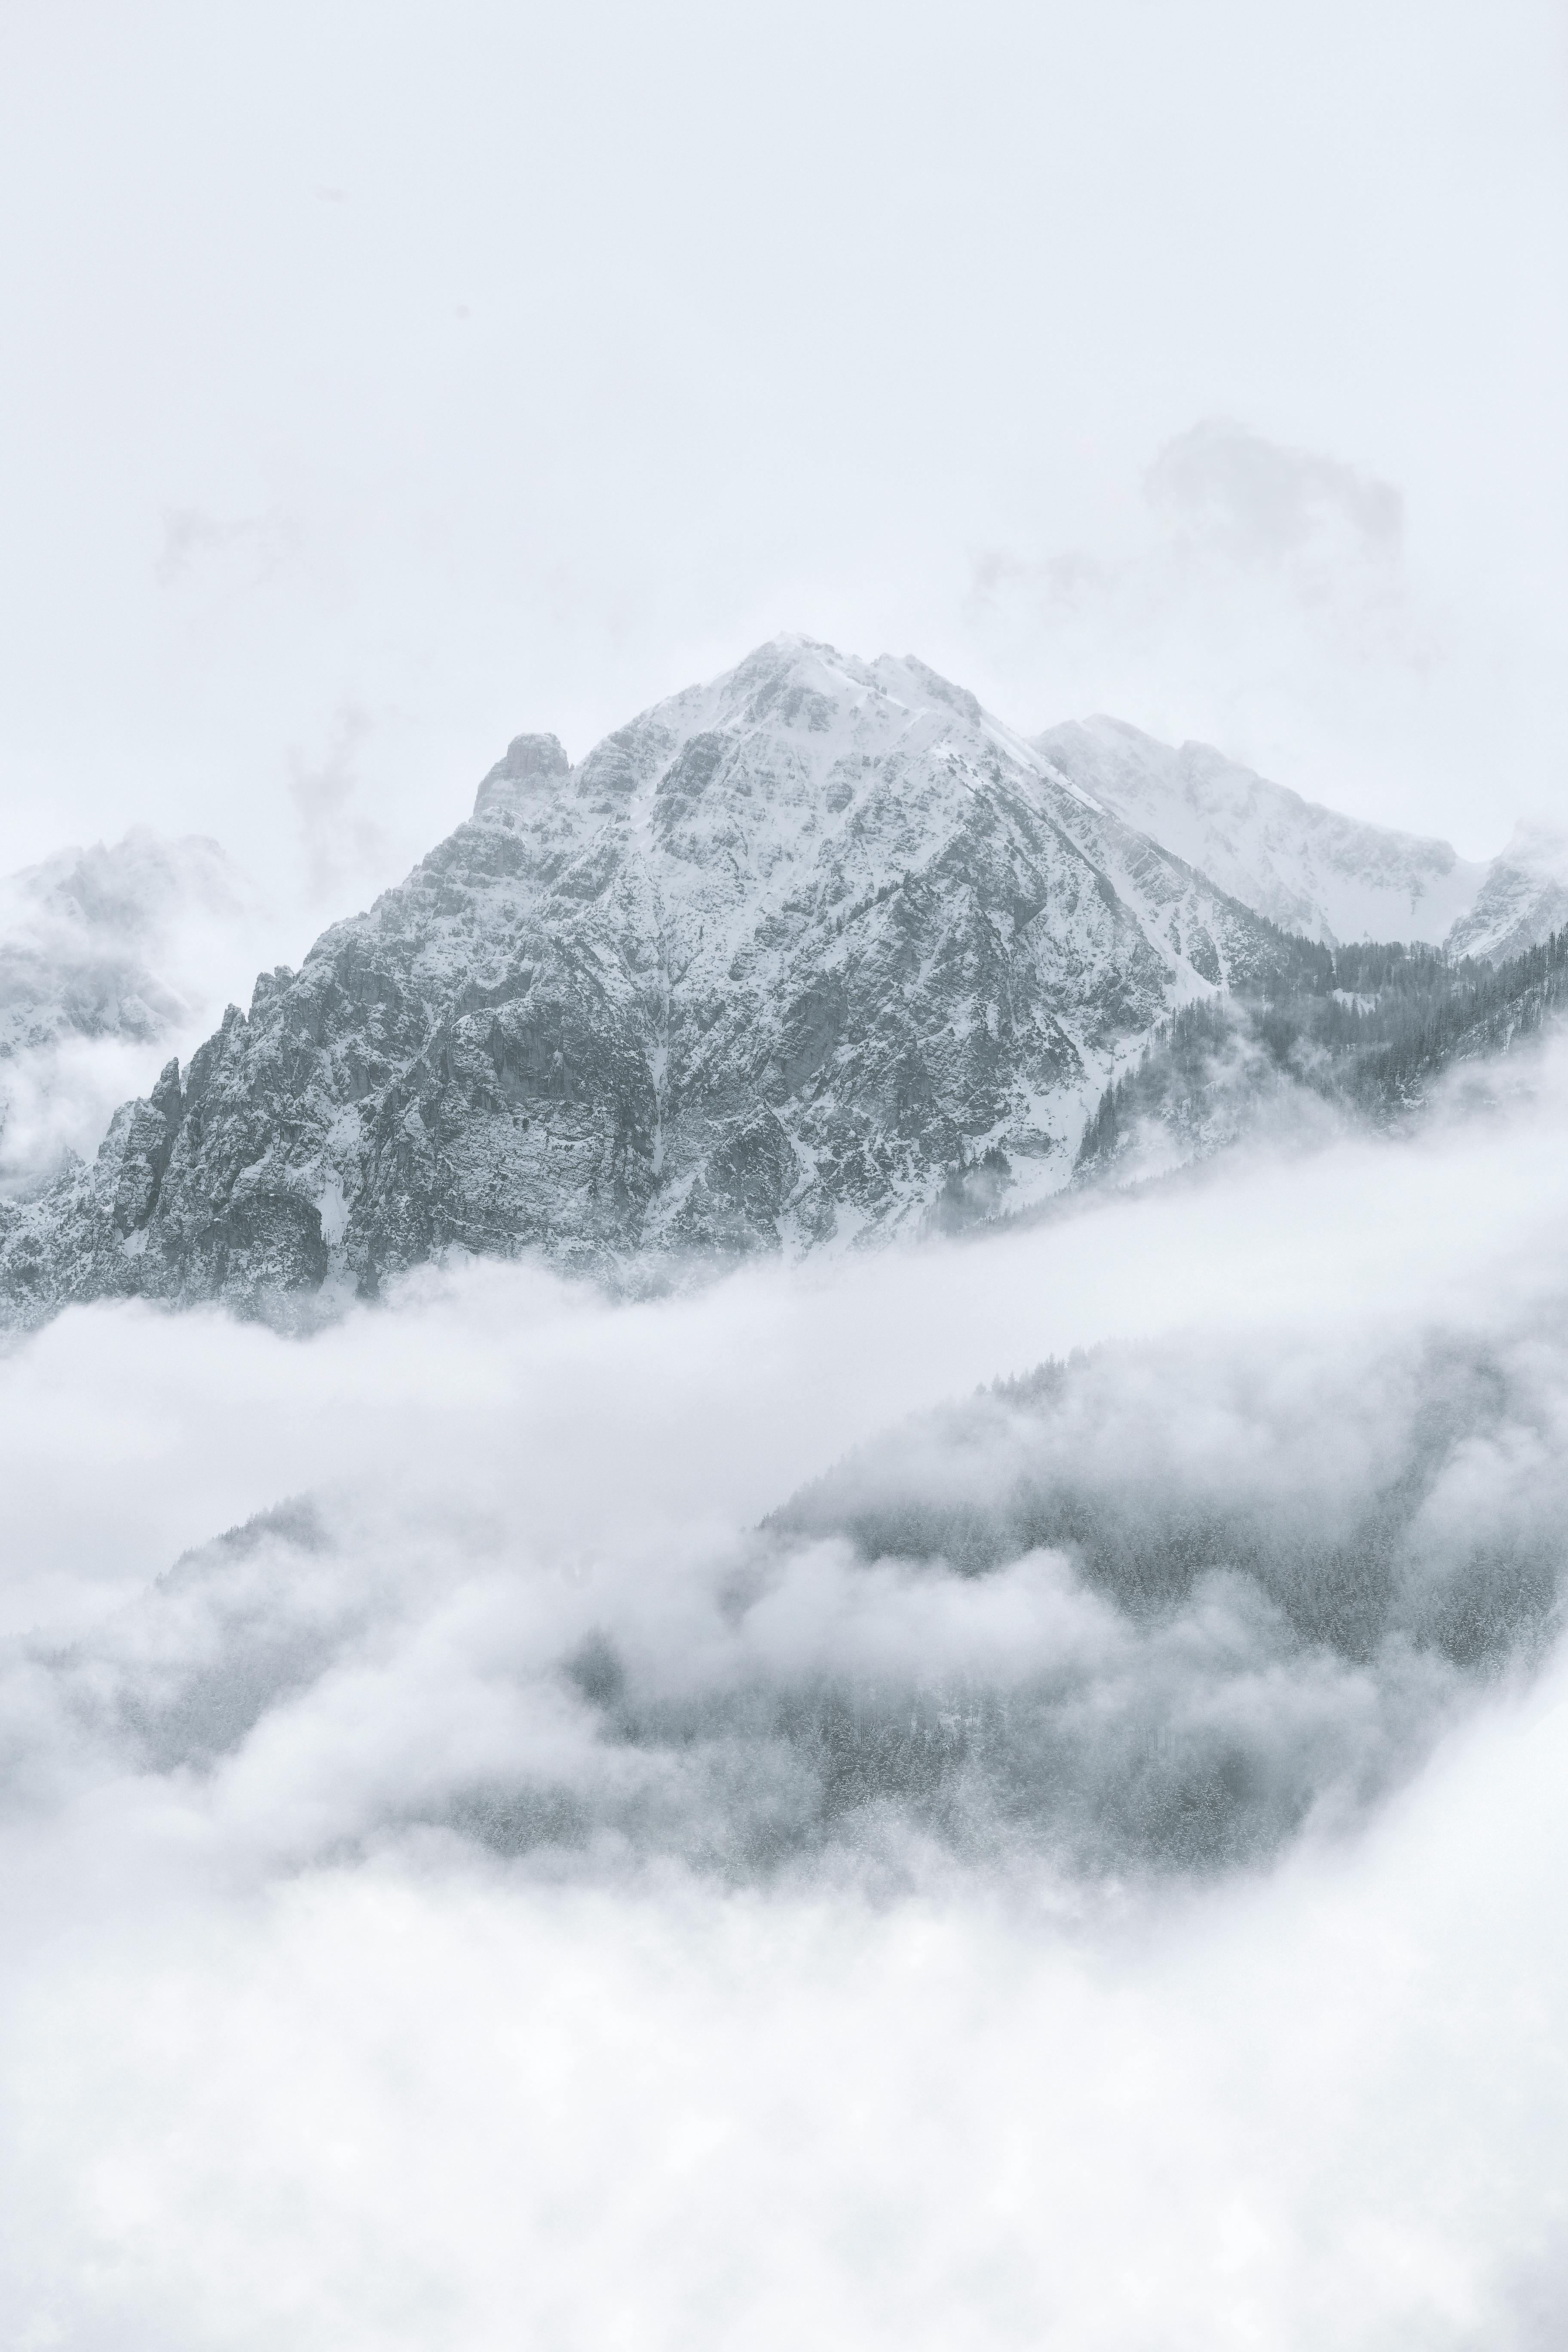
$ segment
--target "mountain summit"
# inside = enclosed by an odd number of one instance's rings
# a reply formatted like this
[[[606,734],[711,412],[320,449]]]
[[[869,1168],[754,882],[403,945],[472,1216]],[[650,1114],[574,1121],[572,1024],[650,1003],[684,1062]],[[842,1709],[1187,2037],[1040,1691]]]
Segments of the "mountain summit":
[[[368,911],[325,932],[297,971],[268,972],[191,1059],[117,1114],[93,1167],[79,1164],[38,1200],[0,1208],[0,1308],[30,1323],[71,1299],[129,1294],[273,1312],[301,1293],[372,1294],[386,1277],[443,1251],[542,1252],[566,1266],[596,1270],[639,1256],[837,1246],[1050,1193],[1067,1182],[1088,1113],[1132,1044],[1178,1004],[1261,976],[1284,945],[1271,926],[1134,828],[957,688],[912,658],[861,662],[800,637],[779,637],[718,679],[656,705],[572,765],[552,735],[520,735],[479,786],[473,816]]]

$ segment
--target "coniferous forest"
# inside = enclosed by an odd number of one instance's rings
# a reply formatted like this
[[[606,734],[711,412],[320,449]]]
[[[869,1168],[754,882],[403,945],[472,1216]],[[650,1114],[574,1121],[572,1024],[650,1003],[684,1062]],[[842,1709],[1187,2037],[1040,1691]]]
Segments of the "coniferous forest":
[[[1244,991],[1181,1008],[1161,1027],[1135,1066],[1107,1087],[1079,1148],[1076,1181],[1094,1181],[1108,1174],[1151,1123],[1198,1140],[1221,1121],[1229,1132],[1247,1107],[1283,1088],[1302,1088],[1352,1113],[1384,1125],[1421,1107],[1437,1076],[1463,1060],[1503,1053],[1538,1034],[1547,1015],[1568,1001],[1568,929],[1497,966],[1421,945],[1357,943],[1333,948],[1281,935],[1275,962]]]

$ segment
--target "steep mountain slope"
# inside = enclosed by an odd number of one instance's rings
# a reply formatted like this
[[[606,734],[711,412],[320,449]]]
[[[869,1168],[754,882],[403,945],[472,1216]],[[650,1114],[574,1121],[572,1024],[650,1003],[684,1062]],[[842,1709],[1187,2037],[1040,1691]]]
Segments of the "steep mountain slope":
[[[1568,835],[1548,821],[1521,821],[1507,846],[1492,863],[1468,911],[1457,922],[1447,941],[1451,952],[1500,961],[1540,945],[1553,932],[1568,924]]]
[[[1112,718],[1097,717],[1049,729],[1032,741],[1050,764],[1100,803],[1211,877],[1219,887],[1280,926],[1331,945],[1361,940],[1395,940],[1441,944],[1456,931],[1491,882],[1497,867],[1461,859],[1447,842],[1385,830],[1311,803],[1199,743],[1168,746]],[[1563,919],[1559,914],[1514,945],[1533,945]],[[1492,952],[1459,938],[1465,952]]]
[[[1386,1127],[1426,1105],[1438,1081],[1459,1062],[1494,1060],[1534,1041],[1568,1007],[1568,929],[1495,964],[1401,944],[1328,948],[1301,940],[1292,969],[1278,968],[1261,987],[1182,1008],[1160,1029],[1137,1063],[1109,1086],[1080,1141],[1075,1182],[1137,1182],[1211,1154],[1283,1110],[1300,1133],[1317,1104]]]
[[[610,736],[574,769],[552,736],[521,737],[481,785],[473,816],[367,913],[329,929],[298,971],[266,974],[183,1072],[171,1064],[150,1097],[120,1110],[98,1158],[0,1225],[0,1297],[12,1319],[35,1320],[68,1299],[129,1293],[180,1301],[220,1297],[255,1311],[298,1292],[361,1290],[453,1244],[489,1254],[538,1247],[570,1265],[599,1268],[634,1255],[840,1244],[998,1197],[1036,1198],[1067,1182],[1085,1117],[1128,1046],[1176,1005],[1268,970],[1283,945],[1272,929],[1095,803],[958,690],[910,659],[862,663],[799,639],[779,639],[712,684],[679,694]]]

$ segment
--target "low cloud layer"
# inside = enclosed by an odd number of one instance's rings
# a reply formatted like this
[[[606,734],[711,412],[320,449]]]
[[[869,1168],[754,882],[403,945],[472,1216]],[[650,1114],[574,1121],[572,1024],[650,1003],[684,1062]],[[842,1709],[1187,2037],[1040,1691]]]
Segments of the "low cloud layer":
[[[1202,1871],[1268,1855],[1295,1833],[1344,1827],[1407,1774],[1485,1687],[1538,1657],[1559,1613],[1568,1368],[1552,1318],[1501,1337],[1406,1338],[1373,1350],[1285,1339],[1109,1352],[925,1417],[867,1448],[752,1530],[639,1529],[633,1483],[621,1528],[575,1558],[539,1538],[524,1474],[482,1496],[461,1481],[413,1512],[357,1488],[278,1507],[181,1560],[146,1596],[74,1640],[21,1643],[7,1675],[17,1783],[67,1801],[127,1774],[258,1867],[310,1865],[425,1824],[592,1880],[668,1862],[731,1885],[821,1868],[883,1887],[920,1885],[932,1864],[1116,1874]]]
[[[1554,2018],[1562,1666],[1554,1647],[1567,1369],[1551,1252],[1564,1210],[1568,1085],[1548,1055],[1508,1100],[1401,1146],[1345,1142],[1011,1233],[801,1279],[753,1268],[700,1292],[619,1308],[521,1267],[451,1269],[303,1344],[212,1317],[79,1309],[0,1361],[13,1456],[3,1853],[16,1925],[5,1957],[6,2296],[37,2343],[500,2345],[522,2331],[572,2343],[1145,2343],[1546,2344],[1561,2317],[1547,2154],[1568,2122],[1568,2070]],[[989,1381],[1088,1346],[1088,1360],[997,1391]]]

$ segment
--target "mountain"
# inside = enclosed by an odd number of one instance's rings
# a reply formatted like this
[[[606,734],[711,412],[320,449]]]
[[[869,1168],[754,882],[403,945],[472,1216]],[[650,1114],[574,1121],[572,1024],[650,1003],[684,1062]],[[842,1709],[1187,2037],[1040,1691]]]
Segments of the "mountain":
[[[1313,803],[1197,742],[1170,747],[1112,718],[1098,717],[1053,728],[1033,739],[1034,746],[1063,779],[1210,877],[1220,887],[1281,927],[1332,945],[1360,940],[1451,943],[1471,954],[1511,953],[1544,940],[1568,911],[1545,903],[1545,893],[1520,888],[1509,902],[1519,913],[1512,926],[1498,920],[1468,936],[1463,928],[1487,893],[1495,891],[1502,858],[1489,865],[1461,859],[1447,842],[1380,828]]]
[[[1521,821],[1509,845],[1488,867],[1483,883],[1468,912],[1457,922],[1447,941],[1451,951],[1500,962],[1540,945],[1551,933],[1568,925],[1568,835],[1550,820]]]
[[[493,1641],[455,1639],[501,1535],[525,1559],[537,1535],[534,1463],[496,1489],[492,1540],[477,1558],[461,1520],[376,1489],[297,1496],[184,1555],[139,1596],[79,1625],[6,1641],[7,1733],[25,1756],[59,1739],[79,1772],[199,1780],[219,1811],[254,1748],[297,1727],[284,1851],[297,1868],[393,1825],[437,1827],[507,1855],[637,1856],[735,1886],[829,1853],[897,1884],[914,1853],[1049,1861],[1093,1878],[1236,1867],[1365,1816],[1468,1710],[1477,1692],[1527,1665],[1559,1619],[1565,1580],[1559,1454],[1538,1433],[1561,1389],[1556,1345],[1403,1328],[1281,1348],[1276,1330],[1152,1339],[1047,1364],[882,1430],[727,1543],[711,1533],[651,1609],[645,1557],[612,1542],[585,1579],[503,1619],[506,1689],[527,1702],[497,1713]],[[374,1706],[343,1706],[344,1680],[397,1695],[392,1738]],[[467,1698],[484,1736],[451,1736]],[[59,1786],[35,1767],[22,1789]]]
[[[679,1255],[842,1245],[1040,1197],[1066,1184],[1086,1118],[1131,1046],[1178,1004],[1261,978],[1287,945],[1273,928],[1131,824],[917,660],[858,661],[801,638],[779,638],[712,683],[672,697],[608,737],[574,768],[552,735],[520,736],[480,786],[472,816],[370,910],[325,932],[297,972],[279,967],[192,1057],[118,1112],[92,1167],[75,1166],[37,1201],[0,1206],[0,1311],[32,1323],[70,1299],[131,1295],[276,1312],[304,1294],[373,1294],[386,1277],[452,1247],[506,1255],[532,1248],[581,1270]]]
[[[183,946],[192,926],[218,924],[251,911],[253,888],[216,841],[199,835],[167,841],[146,828],[135,828],[117,844],[68,848],[0,882],[0,1058],[58,1045],[68,1037],[120,1037],[147,1043],[166,1034],[188,1011]]]
[[[1283,1117],[1298,1139],[1322,1126],[1322,1108],[1387,1129],[1426,1106],[1443,1076],[1461,1062],[1493,1062],[1533,1042],[1568,1007],[1568,928],[1542,943],[1494,962],[1396,944],[1328,947],[1300,940],[1293,967],[1270,973],[1261,990],[1242,989],[1180,1008],[1149,1042],[1138,1062],[1109,1085],[1079,1145],[1074,1184],[1141,1182],[1214,1152]]]
[[[43,863],[0,880],[0,1184],[25,1185],[58,1162],[62,1147],[96,1139],[127,1088],[147,1083],[158,1068],[157,1047],[197,1038],[214,1013],[209,976],[216,963],[233,966],[261,911],[255,888],[216,841],[197,836],[169,840],[139,827],[114,845],[66,848]]]

